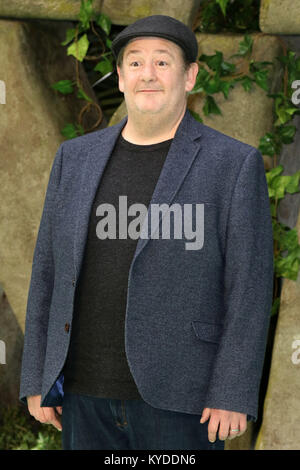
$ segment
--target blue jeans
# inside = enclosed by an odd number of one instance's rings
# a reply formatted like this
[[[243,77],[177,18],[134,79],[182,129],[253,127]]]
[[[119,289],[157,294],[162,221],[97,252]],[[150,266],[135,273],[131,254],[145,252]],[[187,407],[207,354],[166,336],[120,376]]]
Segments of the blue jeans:
[[[84,395],[65,393],[63,401],[62,422],[62,450],[188,450],[224,450],[224,442],[218,439],[213,443],[208,442],[208,422],[200,424],[201,415],[177,412],[155,408],[142,400],[135,399],[127,400],[101,398]]]

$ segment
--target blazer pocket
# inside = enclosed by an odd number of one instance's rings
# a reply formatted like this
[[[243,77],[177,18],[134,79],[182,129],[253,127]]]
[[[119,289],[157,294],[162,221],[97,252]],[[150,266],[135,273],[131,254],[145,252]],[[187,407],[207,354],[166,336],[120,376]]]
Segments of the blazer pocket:
[[[195,333],[198,339],[209,342],[215,343],[219,343],[221,338],[223,327],[223,325],[218,323],[209,323],[198,320],[194,320],[191,322]]]

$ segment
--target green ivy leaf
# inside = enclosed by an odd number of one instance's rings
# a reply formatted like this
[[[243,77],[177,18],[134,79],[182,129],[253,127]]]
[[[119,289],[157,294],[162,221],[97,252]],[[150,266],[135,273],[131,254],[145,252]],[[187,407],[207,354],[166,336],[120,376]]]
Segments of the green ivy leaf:
[[[89,102],[93,102],[93,101],[84,91],[81,87],[79,87],[77,95],[78,98],[83,99]]]
[[[67,55],[73,55],[78,61],[82,62],[86,54],[89,47],[89,42],[86,34],[85,34],[76,42],[78,43],[74,42],[68,47],[67,51]]]
[[[234,73],[236,69],[236,65],[225,61],[222,61],[221,65],[221,69],[222,75],[226,75],[229,74]]]
[[[268,91],[268,82],[267,84],[268,76],[268,70],[259,70],[254,72],[255,81],[260,87],[266,91]]]
[[[106,42],[105,40],[106,44],[106,47],[107,45],[108,49],[111,49],[112,45],[112,40],[111,40],[108,38],[106,38]]]
[[[220,77],[216,74],[208,80],[204,82],[204,88],[205,92],[209,94],[213,94],[218,92],[221,91],[221,84]]]
[[[277,277],[284,277],[295,281],[297,280],[300,264],[300,246],[298,248],[289,253],[286,257],[278,256],[275,261],[275,270]]]
[[[110,34],[111,26],[111,22],[110,18],[106,15],[102,13],[96,19],[96,23],[102,28],[104,32],[108,35]]]
[[[297,192],[300,192],[299,182],[300,174],[300,170],[294,173],[295,174],[290,175],[288,182],[286,186],[286,192],[293,194]]]
[[[287,122],[291,120],[294,114],[300,114],[300,109],[294,106],[293,105],[289,99],[282,92],[279,93],[271,94],[270,93],[266,94],[270,97],[275,98],[275,110],[277,115],[277,119],[274,124],[276,127],[281,126]]]
[[[61,41],[61,45],[66,45],[70,43],[72,39],[76,38],[76,28],[71,28],[66,31],[66,38],[62,43]],[[78,35],[79,35],[88,28],[84,28],[82,24],[80,23],[78,23],[77,27],[78,31]]]
[[[94,13],[93,11],[92,4],[93,0],[81,0],[80,12],[79,13],[78,17],[81,24],[84,29],[89,29],[89,23]]]
[[[225,99],[229,98],[228,97],[229,92],[230,88],[234,88],[235,82],[234,80],[228,81],[230,80],[221,80],[220,83],[220,90],[221,90],[223,94]]]
[[[211,96],[206,96],[206,98],[205,103],[203,107],[203,111],[206,116],[210,114],[218,114],[218,115],[222,114],[220,109],[217,105],[213,97]]]
[[[69,80],[61,80],[51,85],[51,89],[52,88],[58,91],[63,94],[69,94],[73,92],[74,91],[73,86],[76,83]]]
[[[271,186],[275,193],[275,198],[279,200],[280,198],[281,200],[284,196],[286,187],[289,183],[290,177],[286,175],[282,175],[274,179]]]
[[[246,34],[241,42],[239,42],[239,48],[237,53],[230,56],[231,58],[233,57],[240,56],[244,56],[247,54],[252,52],[253,40],[250,36]]]
[[[63,136],[64,136],[68,139],[71,139],[77,136],[77,133],[74,125],[70,123],[68,123],[62,130],[61,132]]]
[[[281,126],[278,128],[278,132],[281,139],[284,144],[289,144],[293,142],[295,133],[296,133],[296,127],[293,125],[289,125],[285,126]]]
[[[283,175],[274,177],[271,181],[268,188],[272,190],[272,196],[279,200],[283,198],[286,192],[292,194],[299,192],[299,186],[300,170],[292,175]]]
[[[287,107],[281,106],[283,107],[277,107],[276,111],[277,113],[278,118],[275,122],[274,124],[275,126],[279,126],[286,123],[287,122],[292,119],[293,114],[298,114],[300,113],[300,109],[299,109],[295,107]]]
[[[220,7],[225,18],[226,14],[226,9],[227,5],[229,2],[229,0],[216,0],[216,2]]]
[[[283,251],[287,250],[291,251],[295,249],[297,249],[298,243],[298,234],[296,229],[290,229],[287,226],[287,230],[283,231],[279,240],[280,242],[280,250]]]
[[[199,57],[199,61],[204,62],[207,64],[210,69],[214,71],[220,75],[225,76],[229,74],[234,72],[236,68],[235,64],[230,63],[223,60],[223,53],[219,51],[215,51],[217,52],[213,55],[209,55],[203,54]]]
[[[105,58],[99,62],[98,63],[94,68],[95,71],[99,71],[103,76],[107,74],[108,73],[113,71],[113,64],[107,59]]]
[[[288,107],[290,108],[285,108],[285,112],[291,116],[293,116],[293,114],[300,111],[299,108],[293,107]]]
[[[272,188],[272,184],[275,179],[281,174],[283,170],[283,166],[282,165],[278,165],[265,173],[266,174],[266,178],[269,189],[269,196],[272,197],[273,197],[273,193],[271,196],[270,192],[274,192]]]
[[[74,124],[70,123],[69,123],[61,130],[62,135],[68,139],[71,139],[77,137],[78,135],[82,135],[84,134],[84,130],[82,126],[78,124],[75,126]]]
[[[70,29],[67,29],[66,34],[66,38],[63,42],[59,43],[64,46],[65,45],[66,45],[74,39],[76,34],[76,29],[74,28]]]
[[[223,61],[223,53],[219,51],[216,51],[216,54],[212,55],[209,55],[203,54],[199,57],[199,61],[204,62],[208,65],[208,67],[215,71],[220,71],[221,65]]]
[[[196,79],[195,84],[193,90],[190,91],[189,94],[193,94],[203,92],[205,83],[210,79],[210,75],[208,71],[202,66],[198,68],[200,69],[199,70]]]
[[[261,139],[260,137],[259,147],[258,147],[262,154],[265,155],[274,156],[275,153],[277,153],[276,139],[274,134],[270,133],[266,133]]]
[[[250,77],[246,76],[242,78],[241,83],[245,91],[248,92],[252,89],[252,84],[253,80]]]

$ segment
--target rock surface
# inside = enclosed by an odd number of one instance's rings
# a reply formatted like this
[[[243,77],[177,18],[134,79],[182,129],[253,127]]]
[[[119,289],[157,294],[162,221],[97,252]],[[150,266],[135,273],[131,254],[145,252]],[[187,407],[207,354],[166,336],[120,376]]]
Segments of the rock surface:
[[[24,339],[23,337],[23,333],[15,316],[9,304],[6,296],[1,285],[0,286],[0,340],[4,342],[5,346],[5,363],[0,363],[0,399],[1,405],[15,405],[18,401],[20,381],[21,359]]]
[[[214,94],[214,98],[223,115],[210,114],[209,116],[205,116],[202,109],[204,104],[204,98],[199,95],[190,95],[188,103],[190,109],[198,113],[202,118],[204,123],[224,133],[253,146],[258,147],[260,138],[267,132],[272,131],[273,121],[273,100],[266,96],[266,92],[255,83],[252,89],[247,93],[239,82],[235,87],[229,91],[228,99],[225,99],[222,93]],[[270,61],[274,62],[274,66],[270,67],[270,79],[269,83],[271,92],[277,91],[282,77],[282,69],[278,65],[276,57],[282,53],[282,48],[278,39],[274,36],[263,36],[259,34],[252,34],[253,44],[253,52],[251,58],[255,61]],[[234,62],[236,63],[236,59],[230,59],[230,56],[236,53],[239,47],[239,43],[243,40],[244,36],[236,34],[209,34],[197,33],[197,37],[199,48],[199,55],[204,54],[210,55],[215,54],[215,51],[221,51],[225,61]],[[246,74],[248,69],[245,68]]]
[[[260,7],[260,16],[259,20],[260,28],[264,33],[279,34],[300,34],[300,2],[296,0],[261,0]]]
[[[102,2],[98,1],[93,3],[93,8],[96,13],[106,13],[114,24],[127,25],[143,17],[155,14],[160,14],[172,16],[191,26],[202,0],[185,0],[183,9],[183,2],[179,0],[166,0],[162,2],[161,0],[123,0],[105,0]],[[50,2],[46,0],[12,0],[0,3],[0,16],[20,18],[34,18],[64,20],[77,20],[80,9],[81,0],[51,0]]]
[[[264,403],[263,422],[257,440],[255,450],[300,450],[300,401],[299,386],[300,364],[300,272],[297,281],[284,279],[282,288],[280,309],[275,334],[268,388]],[[300,244],[300,211],[297,224],[298,238]]]

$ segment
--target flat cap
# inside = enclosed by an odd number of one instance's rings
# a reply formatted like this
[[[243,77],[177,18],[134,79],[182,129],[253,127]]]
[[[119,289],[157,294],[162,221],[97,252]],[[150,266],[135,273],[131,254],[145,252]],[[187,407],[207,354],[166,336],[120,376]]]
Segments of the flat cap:
[[[112,42],[112,50],[116,59],[122,47],[126,45],[131,39],[142,36],[151,36],[160,37],[172,41],[181,47],[185,52],[187,58],[190,62],[194,62],[197,60],[198,50],[198,44],[194,33],[190,28],[180,21],[172,17],[164,15],[152,15],[138,20],[125,28],[116,36]]]

